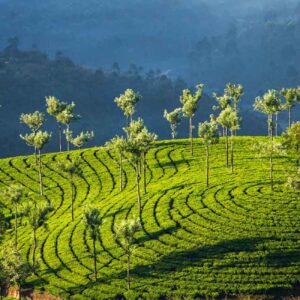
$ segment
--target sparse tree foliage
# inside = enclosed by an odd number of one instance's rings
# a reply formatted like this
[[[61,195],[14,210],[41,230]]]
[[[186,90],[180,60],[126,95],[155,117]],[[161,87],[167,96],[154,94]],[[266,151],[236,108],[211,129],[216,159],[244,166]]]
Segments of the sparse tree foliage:
[[[126,140],[122,137],[116,136],[106,143],[105,146],[106,149],[109,150],[115,151],[119,156],[119,186],[121,192],[123,188],[123,166],[124,154],[126,150]]]
[[[272,192],[274,188],[273,179],[273,163],[274,155],[277,154],[283,154],[284,152],[283,148],[281,143],[277,142],[272,139],[268,139],[270,140],[266,142],[258,142],[253,145],[253,150],[256,156],[261,158],[265,157],[269,157],[269,169],[270,185]]]
[[[79,120],[81,118],[80,115],[74,113],[75,106],[76,106],[74,102],[71,102],[73,103],[67,105],[64,110],[57,114],[56,118],[58,122],[65,125],[66,127],[66,132],[69,133],[70,133],[70,124],[75,121]],[[67,146],[67,149],[69,152],[70,148],[70,141],[67,137],[68,137],[66,133]]]
[[[39,171],[40,191],[40,195],[43,196],[43,183],[42,164],[42,159],[41,152],[45,145],[49,142],[51,138],[51,134],[46,131],[43,131],[39,130],[38,132],[19,136],[25,141],[28,146],[32,146],[36,148],[38,152],[38,161]]]
[[[166,109],[164,112],[164,117],[170,124],[171,129],[171,133],[172,139],[176,139],[175,138],[177,135],[177,130],[176,132],[177,127],[180,123],[182,119],[182,109],[180,108],[175,109],[175,110],[168,113]]]
[[[32,263],[32,267],[33,273],[35,273],[36,267],[36,252],[38,240],[37,236],[37,232],[40,227],[48,228],[47,227],[47,223],[46,223],[48,219],[47,216],[50,211],[51,211],[51,207],[47,204],[41,203],[37,201],[30,201],[27,205],[25,211],[25,215],[27,218],[27,223],[30,227],[32,231],[33,235],[33,242]]]
[[[288,127],[290,127],[292,122],[291,112],[294,107],[296,103],[300,99],[298,95],[297,94],[297,89],[295,88],[284,88],[283,90],[282,88],[280,92],[283,97],[284,97],[285,101],[284,105],[283,103],[283,108],[288,110]]]
[[[114,100],[117,105],[123,112],[127,120],[127,125],[129,122],[129,117],[131,122],[136,109],[136,105],[142,98],[142,96],[138,93],[135,92],[131,89],[127,89],[126,91]]]
[[[93,243],[93,256],[94,274],[94,278],[96,282],[97,280],[97,259],[96,244],[96,240],[100,237],[99,228],[102,223],[102,221],[100,217],[100,210],[96,208],[93,208],[89,207],[85,210],[84,214],[84,218],[83,216],[84,223],[89,232],[90,238],[92,239]]]
[[[193,156],[193,128],[192,119],[194,115],[197,110],[198,103],[201,98],[203,93],[204,85],[199,83],[196,87],[196,91],[193,95],[189,89],[185,89],[180,97],[180,101],[182,104],[182,111],[185,117],[189,118],[189,135],[191,146],[191,152]]]
[[[209,151],[210,145],[218,143],[219,139],[219,135],[217,123],[212,120],[211,119],[211,123],[206,121],[202,123],[199,123],[198,133],[206,149],[206,185],[208,188],[209,184]]]
[[[131,269],[131,257],[137,245],[136,243],[135,236],[136,233],[141,230],[141,225],[139,220],[137,219],[132,219],[128,220],[124,220],[117,226],[115,231],[116,233],[115,237],[119,242],[121,245],[127,256],[127,287],[128,291],[130,290],[131,286],[130,267]]]
[[[233,173],[234,163],[234,132],[235,132],[240,128],[239,125],[240,121],[237,112],[230,106],[228,106],[228,107],[221,111],[221,112],[216,121],[225,128],[226,128],[226,133],[229,129],[231,133],[231,169]],[[226,165],[228,168],[228,153],[229,149],[228,142],[228,133],[226,136]]]
[[[58,116],[66,109],[67,105],[67,103],[61,101],[54,96],[50,96],[46,97],[46,103],[47,113],[55,118],[58,124],[59,134],[59,150],[61,153],[62,149],[62,133],[61,122],[59,122],[59,118]]]
[[[33,136],[34,135],[38,133],[37,132],[41,129],[44,124],[45,120],[45,115],[42,113],[38,111],[33,112],[35,113],[27,114],[21,114],[20,118],[20,122],[27,125],[31,131]],[[36,161],[36,163],[38,163],[37,156],[37,148],[33,145],[34,146]]]
[[[255,110],[259,111],[262,113],[266,114],[268,117],[268,135],[272,137],[273,137],[273,128],[274,126],[273,117],[275,113],[280,111],[281,109],[281,102],[279,92],[273,89],[274,90],[269,90],[261,97],[257,97],[255,100],[254,105],[253,105]]]
[[[78,135],[74,137],[72,137],[72,131],[69,139],[70,143],[74,146],[80,149],[84,146],[83,145],[89,142],[94,139],[94,133],[92,130],[91,132],[87,131],[86,132],[82,132]]]

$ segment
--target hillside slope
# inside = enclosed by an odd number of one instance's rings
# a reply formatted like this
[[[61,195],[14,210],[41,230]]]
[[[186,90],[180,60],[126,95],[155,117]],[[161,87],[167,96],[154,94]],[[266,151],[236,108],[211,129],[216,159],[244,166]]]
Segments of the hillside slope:
[[[271,192],[268,180],[268,159],[257,159],[251,147],[255,138],[238,136],[236,146],[236,169],[233,176],[225,166],[225,147],[223,141],[212,148],[211,167],[211,187],[205,188],[205,150],[197,141],[195,154],[192,158],[186,140],[158,142],[148,155],[148,193],[142,197],[142,231],[137,234],[139,246],[132,259],[133,289],[147,299],[181,296],[197,297],[230,294],[272,294],[282,291],[288,294],[300,279],[300,241],[299,237],[300,223],[300,203],[298,194],[284,189],[287,171],[293,172],[294,161],[287,157],[275,157],[274,162],[275,191]],[[38,233],[38,257],[40,268],[37,275],[29,280],[39,289],[44,289],[65,299],[111,299],[122,295],[126,289],[126,257],[124,251],[114,237],[115,227],[123,220],[137,215],[137,207],[134,170],[128,162],[124,167],[125,188],[123,192],[119,192],[117,156],[100,148],[94,148],[62,154],[53,153],[44,156],[45,190],[45,199],[53,205],[54,209],[48,222],[49,230],[40,229]],[[18,157],[0,160],[0,180],[2,187],[16,181],[24,186],[29,198],[39,194],[38,175],[35,169],[33,157]],[[92,244],[82,221],[84,207],[90,204],[100,208],[103,222],[97,243],[99,280],[97,284],[93,283]],[[76,180],[75,222],[71,222],[69,183],[57,169],[57,160],[77,155],[81,157],[84,177]],[[32,254],[32,236],[28,226],[22,224],[20,231],[21,248],[24,255],[29,260]],[[5,203],[7,216],[11,215],[12,207]],[[5,244],[13,237],[13,232],[8,231]]]

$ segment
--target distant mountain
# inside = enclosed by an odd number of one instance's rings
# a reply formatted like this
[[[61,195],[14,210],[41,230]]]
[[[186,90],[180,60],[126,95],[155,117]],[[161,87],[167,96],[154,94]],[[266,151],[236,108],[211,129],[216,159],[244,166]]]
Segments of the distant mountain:
[[[122,93],[127,88],[132,88],[142,94],[143,98],[137,106],[137,116],[143,117],[147,126],[158,134],[160,139],[169,138],[170,132],[167,122],[163,118],[163,112],[165,108],[170,110],[180,106],[179,97],[183,89],[188,86],[182,79],[173,80],[158,70],[143,71],[139,66],[131,65],[127,71],[121,71],[116,63],[110,71],[96,70],[82,67],[73,63],[70,59],[60,54],[54,59],[49,59],[47,55],[37,50],[22,51],[15,47],[18,40],[10,40],[10,46],[0,53],[0,102],[2,106],[0,110],[0,124],[2,129],[0,135],[1,148],[0,155],[5,156],[27,153],[31,151],[19,137],[20,133],[27,132],[27,128],[19,122],[19,117],[22,112],[27,113],[37,110],[45,111],[45,96],[54,95],[62,100],[70,102],[75,101],[77,105],[76,111],[82,115],[82,120],[73,125],[74,133],[80,130],[95,130],[96,140],[91,144],[98,145],[102,144],[116,134],[122,134],[122,128],[125,123],[124,117],[114,102],[114,98]],[[256,134],[263,133],[265,129],[265,122],[261,118],[257,118],[252,111],[243,111],[244,119],[242,134]],[[195,124],[201,120],[208,119],[212,106],[216,103],[206,94],[199,104],[199,109],[195,117]],[[51,117],[47,115],[47,123],[45,127],[53,132],[53,140],[47,150],[57,151],[57,128],[55,122]],[[188,126],[186,119],[179,128],[179,137],[186,137]],[[250,124],[256,124],[255,128]]]

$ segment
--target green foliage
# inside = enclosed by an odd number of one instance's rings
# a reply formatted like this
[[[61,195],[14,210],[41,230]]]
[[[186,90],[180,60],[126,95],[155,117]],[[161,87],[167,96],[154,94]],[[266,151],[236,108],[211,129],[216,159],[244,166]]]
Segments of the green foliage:
[[[196,112],[198,103],[201,98],[203,93],[204,86],[203,84],[199,84],[196,86],[196,90],[195,94],[192,94],[190,90],[188,89],[183,90],[182,94],[180,97],[180,101],[182,104],[182,111],[185,116],[189,118],[192,118]]]
[[[139,219],[130,219],[128,220],[122,220],[118,226],[117,225],[115,232],[116,232],[115,236],[117,240],[118,239],[126,253],[131,254],[136,245],[136,241],[135,237],[136,233],[140,231],[141,229],[141,225]]]
[[[299,99],[298,95],[297,94],[297,89],[295,88],[283,88],[280,92],[280,94],[284,97],[285,101],[284,105],[283,103],[283,108],[285,109],[292,108],[296,105],[295,104]]]
[[[26,143],[29,146],[34,147],[39,150],[42,150],[46,144],[50,141],[51,137],[51,133],[46,132],[48,131],[42,131],[40,130],[35,133],[20,135],[21,139],[23,139]]]
[[[222,298],[243,295],[271,294],[273,290],[285,289],[288,294],[299,280],[299,254],[300,206],[298,190],[285,188],[287,178],[294,169],[294,152],[274,153],[274,192],[270,189],[268,176],[269,157],[264,155],[257,159],[251,144],[258,142],[266,142],[268,137],[234,137],[236,169],[233,175],[223,164],[225,138],[221,137],[210,153],[210,187],[205,186],[205,146],[200,139],[195,139],[195,157],[191,157],[186,147],[188,140],[156,141],[147,153],[148,192],[142,197],[141,230],[135,233],[134,238],[138,247],[132,254],[131,267],[132,289],[142,299],[175,298],[179,299]],[[43,155],[43,167],[45,186],[44,201],[50,201],[54,210],[48,214],[48,230],[38,229],[37,257],[40,265],[35,274],[27,278],[26,283],[35,285],[36,290],[45,290],[64,299],[107,299],[122,298],[126,289],[125,266],[127,255],[121,243],[121,238],[115,239],[116,230],[122,221],[136,219],[135,171],[130,163],[124,159],[123,171],[124,179],[122,193],[118,189],[117,179],[119,175],[118,159],[120,154],[100,147],[63,153],[52,153]],[[35,169],[28,167],[34,163],[34,156],[2,159],[0,163],[0,183],[2,187],[17,182],[21,185],[27,198],[35,198],[39,193]],[[93,280],[93,242],[90,234],[82,219],[87,206],[95,207],[101,211],[102,222],[96,242],[98,281]],[[57,161],[66,161],[77,157],[81,159],[82,177],[74,176],[74,207],[77,212],[73,223],[69,218],[71,190],[68,175],[56,167]],[[19,247],[23,260],[30,261],[33,253],[32,230],[26,223],[26,215],[19,224]],[[8,200],[3,198],[3,211],[8,221],[13,217],[14,207]],[[9,249],[13,240],[12,229],[5,231],[2,249]]]
[[[237,85],[230,83],[228,83],[224,91],[224,95],[228,97],[233,103],[234,109],[237,110],[237,107],[241,97],[244,93],[244,91],[243,86],[239,84]]]
[[[164,117],[170,124],[171,130],[171,134],[173,139],[175,138],[177,134],[176,129],[178,125],[181,122],[182,118],[182,109],[180,108],[176,108],[175,110],[168,113],[166,109],[164,112]]]
[[[35,113],[29,114],[21,114],[20,119],[21,123],[22,123],[26,124],[33,133],[36,133],[43,125],[45,121],[45,115],[42,113],[38,111],[33,112]]]
[[[67,103],[61,101],[54,96],[49,96],[47,97],[46,98],[46,105],[47,113],[52,116],[56,118],[61,113],[67,108]]]
[[[26,222],[29,227],[34,231],[41,227],[47,228],[48,212],[52,211],[52,207],[47,203],[40,202],[40,201],[35,200],[33,201],[29,201],[26,205],[24,210],[24,214],[26,217]]]
[[[81,118],[80,115],[74,113],[75,106],[76,106],[74,102],[70,103],[72,104],[65,105],[67,106],[60,112],[56,115],[56,118],[59,123],[61,123],[65,125],[70,125],[70,123],[78,120]]]
[[[265,114],[271,115],[281,110],[281,104],[279,92],[273,89],[272,90],[268,90],[262,97],[256,97],[255,101],[253,106],[255,110],[259,111]]]
[[[84,144],[88,143],[89,142],[94,139],[94,133],[92,130],[91,132],[85,131],[87,132],[82,132],[78,135],[74,137],[72,137],[72,132],[71,134],[70,143],[74,146],[78,148],[82,148]]]
[[[126,91],[114,100],[117,105],[123,112],[126,117],[132,117],[135,112],[135,108],[137,103],[142,99],[142,97],[139,93],[135,93],[132,89],[127,89]]]
[[[201,139],[205,145],[215,144],[218,143],[219,139],[219,133],[217,124],[214,122],[210,122],[206,121],[202,123],[199,123],[198,132],[198,134]]]
[[[23,260],[20,254],[17,250],[12,247],[8,247],[3,250],[2,256],[3,258],[3,262],[2,264],[5,271],[8,279],[11,284],[16,285],[20,287],[24,285],[26,281],[26,280],[31,274],[31,267],[29,263],[25,260]]]
[[[81,168],[81,162],[80,158],[76,157],[74,158],[69,159],[62,161],[58,161],[57,165],[59,170],[61,171],[70,178],[72,178],[75,176],[82,177],[83,173],[82,169]]]
[[[102,221],[100,217],[100,210],[96,208],[88,207],[87,207],[84,212],[84,215],[83,220],[85,225],[89,232],[90,238],[93,240],[95,240],[100,237],[99,230],[99,228],[102,223]]]
[[[235,131],[239,129],[240,127],[240,120],[236,111],[235,111],[229,106],[226,107],[226,108],[222,110],[216,120],[217,124],[218,123],[222,126],[231,130],[231,131]]]
[[[13,204],[11,205],[16,205],[20,203],[23,193],[23,188],[21,185],[17,184],[11,184],[11,185],[1,190],[1,196],[4,200],[4,201]]]

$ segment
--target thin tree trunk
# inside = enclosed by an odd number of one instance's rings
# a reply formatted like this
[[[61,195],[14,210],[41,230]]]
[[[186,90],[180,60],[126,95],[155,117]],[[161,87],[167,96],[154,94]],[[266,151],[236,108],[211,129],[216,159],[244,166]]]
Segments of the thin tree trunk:
[[[59,131],[59,151],[62,152],[62,129],[60,124],[58,125]]]
[[[288,110],[288,122],[290,128],[291,126],[291,107],[289,107]]]
[[[146,170],[147,166],[146,161],[146,154],[147,153],[143,152],[143,180],[144,190],[144,194],[148,193],[147,192],[147,177],[146,172],[147,174]]]
[[[33,273],[35,274],[36,257],[37,239],[36,235],[36,231],[34,228],[33,233],[33,252],[32,261]]]
[[[127,260],[127,288],[129,292],[131,287],[130,272],[130,253],[128,253]]]
[[[40,148],[39,151],[39,172],[40,188],[40,195],[43,196],[43,183],[42,168],[41,152]]]
[[[67,146],[67,150],[70,151],[70,144],[69,139],[66,134]],[[70,124],[69,126],[69,124],[65,125],[67,126],[67,133],[69,133]]]
[[[270,179],[271,189],[273,192],[273,155],[271,151],[270,158]]]
[[[278,134],[278,112],[276,112],[275,117],[275,135],[277,138]]]
[[[228,143],[229,145],[228,138],[228,129],[226,126],[225,130],[226,142],[226,166],[228,169],[229,165],[229,147]]]
[[[17,223],[18,219],[17,221],[18,211],[18,207],[16,203],[15,206],[15,246],[18,251],[18,225]]]
[[[272,123],[273,119],[271,116],[271,120],[270,137],[271,145],[270,162],[270,179],[271,189],[273,192],[273,128]]]
[[[192,119],[190,116],[189,123],[189,135],[190,139],[191,151],[192,157],[193,155],[193,130]]]
[[[123,159],[122,154],[120,151],[119,166],[119,174],[120,180],[119,178],[120,182],[120,192],[122,191],[123,187],[123,174],[122,176],[123,170]]]
[[[136,183],[137,193],[138,207],[139,215],[141,215],[141,204],[140,187],[140,178],[139,167],[139,163],[137,160],[136,165]]]
[[[210,146],[206,145],[206,185],[208,188],[209,184],[209,147]]]
[[[235,131],[231,130],[231,171],[233,174],[234,166],[234,132]]]
[[[38,164],[38,160],[37,149],[35,146],[34,148],[35,162],[37,166]]]
[[[299,152],[298,154],[299,150],[299,146],[297,144],[296,149],[297,156],[296,163],[296,174],[299,174]]]
[[[93,239],[93,252],[94,268],[94,278],[96,282],[97,280],[97,273],[96,258],[96,241],[97,240]]]
[[[71,207],[72,221],[74,221],[74,187],[73,178],[70,179],[71,191]]]

